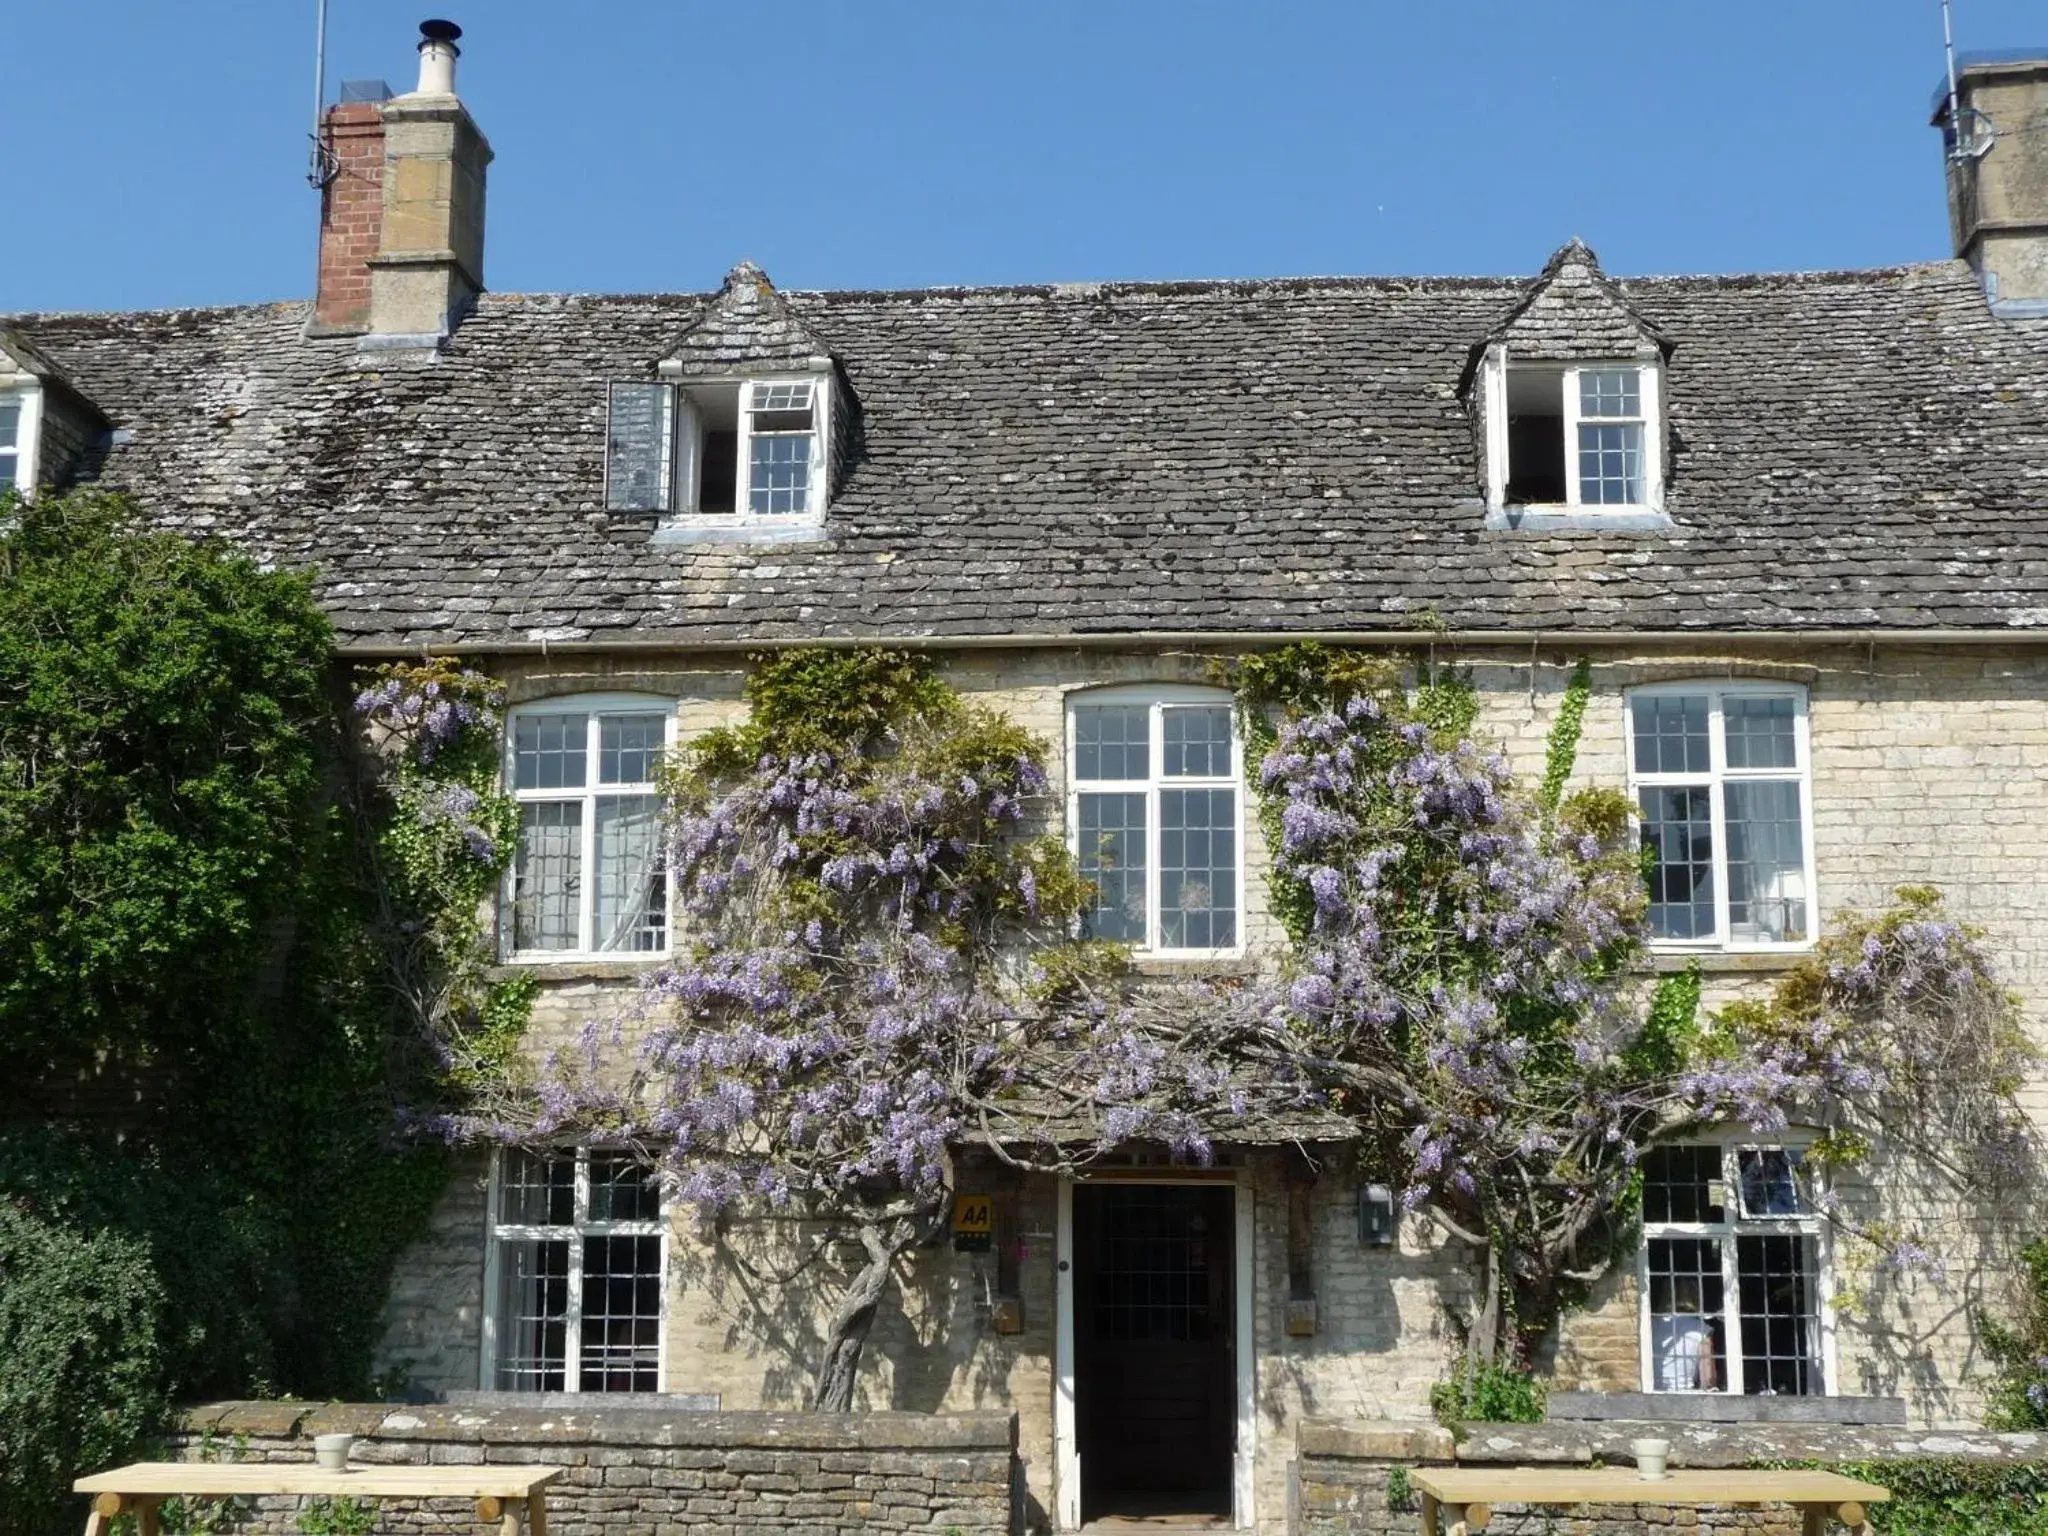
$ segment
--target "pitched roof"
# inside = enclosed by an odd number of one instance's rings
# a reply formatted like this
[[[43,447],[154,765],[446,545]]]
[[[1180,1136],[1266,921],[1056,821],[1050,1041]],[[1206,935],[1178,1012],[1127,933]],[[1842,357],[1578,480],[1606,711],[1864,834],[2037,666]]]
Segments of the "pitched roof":
[[[486,296],[441,357],[411,360],[305,336],[306,304],[147,313],[18,317],[13,323],[127,431],[103,478],[136,491],[166,526],[225,533],[270,562],[313,566],[344,638],[359,646],[738,643],[799,638],[1402,629],[1582,631],[2031,626],[2048,622],[2048,372],[2036,334],[1992,318],[1968,269],[1947,263],[1848,273],[1611,281],[1566,250],[1546,287],[1493,279],[1336,279],[772,294],[744,274],[717,296]],[[774,547],[650,543],[654,518],[603,512],[606,386],[700,343],[716,353],[743,305],[768,306],[782,346],[827,346],[858,398],[863,424],[822,542]],[[1669,347],[1671,531],[1488,532],[1472,425],[1460,384],[1474,345],[1543,311],[1548,295],[1642,327]]]

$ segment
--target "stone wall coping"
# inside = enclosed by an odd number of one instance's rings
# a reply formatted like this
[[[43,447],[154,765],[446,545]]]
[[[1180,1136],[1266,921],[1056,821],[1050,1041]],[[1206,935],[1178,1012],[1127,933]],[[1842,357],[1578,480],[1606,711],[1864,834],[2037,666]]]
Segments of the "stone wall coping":
[[[1645,1436],[1670,1441],[1674,1467],[1737,1467],[1760,1461],[1846,1461],[1951,1458],[1994,1463],[2048,1463],[2048,1433],[1791,1423],[1685,1423],[1620,1420],[1566,1424],[1468,1424],[1454,1445],[1450,1433],[1432,1424],[1366,1421],[1304,1420],[1296,1428],[1299,1455],[1340,1460],[1482,1464],[1579,1464],[1631,1462],[1630,1441]]]
[[[188,1432],[302,1440],[321,1433],[344,1432],[378,1440],[537,1444],[565,1443],[794,1450],[1014,1450],[1018,1429],[1015,1414],[882,1412],[838,1414],[798,1412],[687,1412],[606,1404],[570,1409],[537,1409],[438,1405],[360,1404],[256,1400],[212,1403],[184,1409],[183,1426]]]

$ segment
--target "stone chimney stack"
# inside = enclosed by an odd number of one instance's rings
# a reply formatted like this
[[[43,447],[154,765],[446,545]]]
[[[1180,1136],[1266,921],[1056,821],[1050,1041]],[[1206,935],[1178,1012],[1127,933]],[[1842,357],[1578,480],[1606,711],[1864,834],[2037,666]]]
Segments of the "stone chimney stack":
[[[380,235],[376,254],[369,259],[370,287],[368,330],[373,337],[429,343],[451,334],[482,290],[486,170],[493,153],[454,90],[460,28],[448,21],[430,19],[421,24],[419,85],[383,104],[384,159]]]
[[[1956,65],[1953,122],[1945,82],[1938,93],[1933,122],[1943,130],[1953,249],[1976,270],[1995,313],[2048,315],[2048,49],[2006,55],[1965,55]]]

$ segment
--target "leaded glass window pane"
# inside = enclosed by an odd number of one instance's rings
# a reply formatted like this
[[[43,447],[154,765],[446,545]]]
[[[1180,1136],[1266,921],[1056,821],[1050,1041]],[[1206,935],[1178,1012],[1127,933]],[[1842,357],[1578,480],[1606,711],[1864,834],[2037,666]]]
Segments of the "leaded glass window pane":
[[[1083,782],[1130,780],[1143,780],[1149,776],[1149,709],[1145,706],[1092,705],[1076,707],[1073,712],[1076,779]]]
[[[1579,372],[1581,416],[1585,418],[1636,418],[1641,416],[1640,372],[1633,368],[1615,369],[1583,369]]]
[[[633,1154],[620,1152],[591,1152],[590,1157],[590,1218],[593,1222],[658,1220],[660,1213],[660,1185],[654,1168]]]
[[[1718,1223],[1725,1218],[1725,1209],[1721,1190],[1722,1164],[1719,1146],[1683,1144],[1652,1149],[1643,1156],[1643,1220],[1652,1223]]]
[[[781,515],[801,513],[808,509],[813,438],[808,432],[762,434],[757,431],[750,439],[749,508],[756,515]]]
[[[666,944],[666,891],[661,858],[659,799],[653,795],[596,797],[595,803],[595,849],[596,871],[594,944],[599,951],[660,951]]]
[[[666,717],[658,713],[608,714],[600,717],[599,784],[634,784],[652,782],[664,745]]]
[[[505,1391],[564,1391],[566,1382],[569,1241],[565,1239],[499,1239],[500,1294],[497,1315],[497,1386]]]
[[[1637,695],[1631,702],[1635,765],[1637,773],[1707,773],[1712,769],[1709,733],[1710,699],[1707,695],[1658,695]]]
[[[1146,794],[1084,793],[1079,796],[1079,865],[1082,876],[1097,885],[1097,905],[1085,922],[1092,937],[1141,944],[1147,940],[1147,899]]]
[[[1812,1235],[1742,1235],[1736,1237],[1740,1334],[1743,1357],[1743,1387],[1746,1394],[1801,1395],[1822,1392],[1817,1245]]]
[[[514,789],[580,788],[585,784],[588,735],[588,716],[581,713],[524,715],[516,719],[514,729]]]
[[[1168,949],[1230,948],[1236,941],[1235,895],[1237,878],[1235,792],[1231,790],[1162,790],[1160,794],[1161,947]]]
[[[582,1265],[579,1390],[589,1392],[655,1391],[658,1385],[661,1284],[660,1237],[651,1235],[603,1235],[583,1238]]]
[[[1578,453],[1581,503],[1589,505],[1636,505],[1642,501],[1642,426],[1638,424],[1581,424],[1578,429]]]
[[[579,945],[583,807],[580,801],[530,803],[521,806],[521,835],[514,868],[514,945],[520,950],[573,950]]]
[[[0,490],[18,484],[18,441],[21,407],[18,402],[0,404]]]
[[[1801,786],[1795,781],[1730,781],[1724,784],[1730,924],[1734,937],[1773,942],[1797,942],[1808,936]]]
[[[1649,916],[1652,933],[1660,938],[1689,940],[1714,937],[1716,931],[1710,787],[1704,785],[1640,787],[1641,843],[1655,858],[1649,877],[1651,896]]]
[[[1797,765],[1794,700],[1786,697],[1754,697],[1728,696],[1723,701],[1726,764],[1731,769],[1791,769]]]
[[[1646,1244],[1652,1378],[1657,1391],[1726,1390],[1726,1324],[1721,1240],[1711,1238],[1651,1238]]]
[[[499,1220],[505,1224],[529,1226],[567,1225],[574,1220],[574,1188],[575,1160],[572,1154],[509,1149],[501,1156],[499,1193]]]
[[[1227,706],[1168,707],[1163,710],[1163,776],[1225,778],[1231,773],[1231,712]]]
[[[1797,1156],[1785,1148],[1743,1149],[1738,1152],[1738,1174],[1742,1213],[1746,1218],[1796,1216],[1804,1213],[1797,1177]]]

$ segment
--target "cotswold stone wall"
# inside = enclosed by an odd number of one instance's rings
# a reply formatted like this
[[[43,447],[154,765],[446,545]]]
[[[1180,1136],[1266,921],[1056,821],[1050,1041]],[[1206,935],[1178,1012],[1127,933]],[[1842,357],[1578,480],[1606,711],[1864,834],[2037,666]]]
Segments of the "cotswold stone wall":
[[[1589,1424],[1471,1425],[1461,1442],[1434,1425],[1397,1427],[1312,1418],[1296,1426],[1297,1457],[1290,1470],[1288,1536],[1409,1536],[1419,1527],[1415,1499],[1400,1488],[1395,1474],[1434,1467],[1633,1465],[1628,1441],[1651,1434],[1671,1441],[1674,1468],[1737,1468],[1782,1461],[1848,1462],[1937,1458],[1997,1465],[2048,1462],[2048,1435],[1925,1431],[1812,1424],[1690,1424],[1613,1421]],[[1786,1506],[1673,1508],[1653,1505],[1580,1506],[1566,1511],[1496,1503],[1489,1531],[1498,1536],[1544,1536],[1561,1528],[1579,1536],[1640,1536],[1647,1531],[1701,1528],[1755,1533],[1759,1536],[1801,1536],[1801,1518]]]
[[[867,1533],[924,1530],[971,1536],[1007,1536],[1013,1529],[1014,1416],[1002,1414],[872,1414],[680,1413],[644,1408],[501,1409],[235,1402],[190,1410],[180,1440],[181,1458],[311,1463],[313,1434],[356,1433],[355,1462],[405,1465],[556,1464],[568,1472],[547,1494],[548,1525],[553,1536],[606,1536],[656,1529],[696,1536],[737,1536],[737,1532]],[[461,1501],[376,1500],[376,1531],[399,1536],[438,1536],[471,1520]],[[267,1498],[250,1502],[234,1528],[257,1536],[294,1534],[302,1500]]]
[[[1625,786],[1624,690],[1639,684],[1736,678],[1796,682],[1809,693],[1818,915],[1882,906],[1900,883],[1940,885],[1957,915],[1978,926],[2023,997],[2030,1027],[2048,1044],[2048,656],[1997,651],[1891,646],[1592,649],[1593,685],[1573,785]],[[1354,1210],[1358,1184],[1378,1180],[1342,1149],[1315,1149],[1323,1170],[1309,1198],[1318,1329],[1306,1337],[1286,1332],[1287,1192],[1276,1153],[1239,1152],[1241,1198],[1252,1202],[1257,1512],[1266,1532],[1279,1529],[1296,1424],[1311,1416],[1420,1421],[1455,1344],[1444,1305],[1460,1306],[1474,1279],[1471,1255],[1411,1218],[1392,1248],[1360,1247]],[[2008,1249],[2040,1227],[2040,1212],[1944,1209],[1910,1170],[1881,1168],[1841,1191],[1855,1212],[1909,1229],[1947,1264],[1944,1281],[1882,1273],[1849,1237],[1832,1243],[1832,1371],[1836,1391],[1905,1398],[1917,1424],[1968,1424],[1980,1410],[1982,1370],[1968,1320],[1972,1307],[2003,1308]],[[915,1255],[876,1324],[858,1388],[863,1406],[882,1410],[1015,1412],[1032,1512],[1053,1508],[1054,1181],[1036,1178],[1019,1191],[1021,1333],[999,1334],[992,1322],[993,1258],[936,1248]],[[785,1285],[804,1235],[771,1224],[705,1241],[678,1218],[666,1315],[665,1381],[672,1391],[716,1393],[726,1409],[789,1409],[802,1404],[835,1280],[829,1258]],[[431,1234],[399,1271],[381,1363],[432,1390],[476,1388],[484,1227],[481,1174],[472,1167],[450,1188]],[[1114,653],[1081,649],[959,652],[943,660],[950,681],[1054,742],[1057,779],[1067,695],[1111,683],[1207,683],[1220,654],[1179,647]],[[500,666],[515,704],[581,693],[632,691],[674,701],[683,738],[742,715],[741,674],[730,656],[526,657]],[[1481,695],[1480,736],[1499,742],[1520,774],[1534,778],[1578,647],[1459,650],[1437,645],[1434,660],[1469,668]],[[1559,1387],[1626,1392],[1640,1387],[1640,1323],[1633,1265],[1623,1264],[1568,1319],[1544,1368]],[[536,1056],[574,1042],[590,1019],[623,1017],[648,960],[544,966],[529,1045]],[[1709,1007],[1767,988],[1791,961],[1755,954],[1704,957]],[[1245,926],[1252,950],[1240,969],[1271,963],[1281,937],[1267,916],[1255,823],[1248,836]],[[2034,1083],[2028,1101],[2048,1127],[2048,1088]]]

